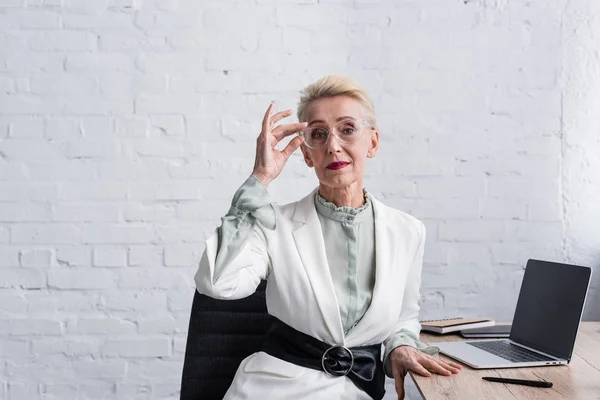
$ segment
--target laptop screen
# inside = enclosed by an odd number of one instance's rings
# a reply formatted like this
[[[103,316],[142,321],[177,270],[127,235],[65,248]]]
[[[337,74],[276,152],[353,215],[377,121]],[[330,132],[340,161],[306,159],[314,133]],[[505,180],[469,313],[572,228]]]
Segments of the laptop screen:
[[[518,299],[510,336],[511,340],[554,356],[570,360],[574,346],[576,336],[591,275],[591,268],[536,260],[528,260]]]

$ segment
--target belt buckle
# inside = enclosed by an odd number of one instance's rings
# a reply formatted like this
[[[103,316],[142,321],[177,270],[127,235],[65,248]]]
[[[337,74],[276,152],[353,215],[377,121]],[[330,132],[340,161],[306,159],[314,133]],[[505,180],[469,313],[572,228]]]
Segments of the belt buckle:
[[[332,346],[323,353],[322,358],[322,367],[325,372],[332,376],[336,377],[340,377],[348,375],[352,368],[354,364],[354,357],[351,351],[347,348],[343,346]],[[336,371],[330,370],[325,362],[328,357],[329,353],[335,349],[340,349],[349,355],[350,359],[350,366],[344,371]]]

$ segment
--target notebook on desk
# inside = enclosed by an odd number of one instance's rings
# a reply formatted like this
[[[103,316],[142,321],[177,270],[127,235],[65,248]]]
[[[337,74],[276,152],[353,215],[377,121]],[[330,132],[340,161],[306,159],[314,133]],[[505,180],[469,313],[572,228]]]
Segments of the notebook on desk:
[[[490,319],[472,318],[466,318],[459,317],[455,318],[420,321],[422,331],[426,331],[443,334],[460,331],[464,329],[468,329],[495,326],[495,321]]]
[[[589,286],[592,270],[587,267],[536,260],[528,260],[517,303],[509,338],[504,340],[449,342],[434,342],[429,344],[440,348],[441,352],[476,369],[541,366],[566,364],[570,362]]]

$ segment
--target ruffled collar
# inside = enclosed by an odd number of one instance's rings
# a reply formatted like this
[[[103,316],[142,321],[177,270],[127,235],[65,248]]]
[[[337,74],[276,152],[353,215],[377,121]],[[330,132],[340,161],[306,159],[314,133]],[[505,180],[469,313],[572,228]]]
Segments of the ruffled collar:
[[[318,213],[327,218],[340,222],[350,223],[363,221],[370,216],[370,213],[366,211],[371,209],[371,201],[370,197],[364,188],[363,192],[365,200],[365,204],[357,208],[345,206],[341,206],[339,207],[323,198],[318,192],[315,195],[315,206]]]

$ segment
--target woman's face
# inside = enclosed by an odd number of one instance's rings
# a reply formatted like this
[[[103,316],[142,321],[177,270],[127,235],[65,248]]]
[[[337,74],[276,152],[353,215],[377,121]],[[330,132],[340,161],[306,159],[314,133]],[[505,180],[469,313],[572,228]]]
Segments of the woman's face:
[[[355,99],[345,96],[335,96],[314,101],[306,109],[304,115],[309,127],[322,127],[327,129],[330,133],[324,145],[318,148],[311,148],[303,144],[301,148],[306,164],[310,167],[314,167],[317,176],[321,184],[334,188],[341,188],[349,186],[358,181],[362,188],[362,181],[367,158],[373,158],[377,152],[379,139],[377,130],[368,125],[363,127],[365,134],[356,142],[349,144],[341,142],[333,133],[337,135],[343,135],[335,128],[345,121],[367,119],[367,113],[363,106]]]

